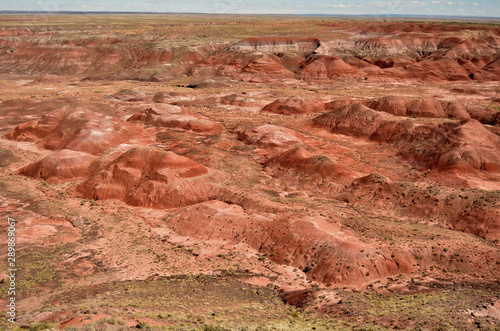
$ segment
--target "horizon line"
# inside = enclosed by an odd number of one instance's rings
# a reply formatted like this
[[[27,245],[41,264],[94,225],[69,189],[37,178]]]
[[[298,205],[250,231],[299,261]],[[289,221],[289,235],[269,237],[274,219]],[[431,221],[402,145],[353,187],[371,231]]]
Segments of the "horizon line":
[[[55,15],[60,14],[168,14],[175,15],[179,14],[196,15],[233,15],[256,16],[305,16],[328,17],[377,17],[388,18],[392,17],[405,18],[462,18],[496,19],[500,20],[500,16],[484,16],[462,15],[435,15],[413,14],[334,14],[329,14],[309,13],[305,14],[283,13],[271,13],[267,14],[259,13],[225,13],[203,12],[163,12],[141,11],[71,11],[73,10],[65,11],[52,11],[30,10],[0,10],[0,14],[51,14]]]

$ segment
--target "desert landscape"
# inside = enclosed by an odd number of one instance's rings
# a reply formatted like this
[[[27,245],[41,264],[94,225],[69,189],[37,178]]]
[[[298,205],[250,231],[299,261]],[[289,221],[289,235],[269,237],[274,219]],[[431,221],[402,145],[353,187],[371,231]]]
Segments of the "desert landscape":
[[[0,250],[5,262],[9,256],[8,219],[15,220],[16,255],[16,323],[9,322],[9,309],[1,309],[0,326],[4,329],[122,330],[127,328],[182,330],[500,330],[500,20],[459,21],[289,16],[162,14],[96,14],[20,15],[0,15]],[[2,270],[1,304],[6,308],[10,300],[8,264]]]

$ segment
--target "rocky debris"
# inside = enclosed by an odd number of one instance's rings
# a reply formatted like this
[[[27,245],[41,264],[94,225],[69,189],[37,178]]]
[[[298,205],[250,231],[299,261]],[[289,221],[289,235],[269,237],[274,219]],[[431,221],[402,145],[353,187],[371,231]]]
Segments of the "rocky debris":
[[[173,98],[179,95],[179,93],[173,92],[156,92],[153,98],[153,102],[160,103],[167,103],[173,99],[171,98]]]

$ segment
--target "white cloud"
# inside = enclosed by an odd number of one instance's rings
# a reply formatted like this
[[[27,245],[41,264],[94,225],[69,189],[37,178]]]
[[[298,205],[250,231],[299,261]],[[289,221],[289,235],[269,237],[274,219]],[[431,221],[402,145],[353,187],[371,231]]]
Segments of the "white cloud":
[[[477,3],[473,2],[472,5],[475,6],[479,6],[479,3]]]
[[[326,7],[339,8],[346,8],[347,6],[343,4],[327,4]]]
[[[444,4],[450,5],[454,5],[456,3],[449,1]]]

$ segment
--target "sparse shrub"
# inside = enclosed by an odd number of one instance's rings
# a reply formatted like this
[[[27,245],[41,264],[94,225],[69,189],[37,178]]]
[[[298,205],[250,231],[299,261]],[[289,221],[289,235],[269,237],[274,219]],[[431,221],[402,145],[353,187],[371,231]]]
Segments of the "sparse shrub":
[[[136,326],[137,330],[138,329],[150,330],[151,329],[149,325],[145,322],[143,321],[139,321]]]

